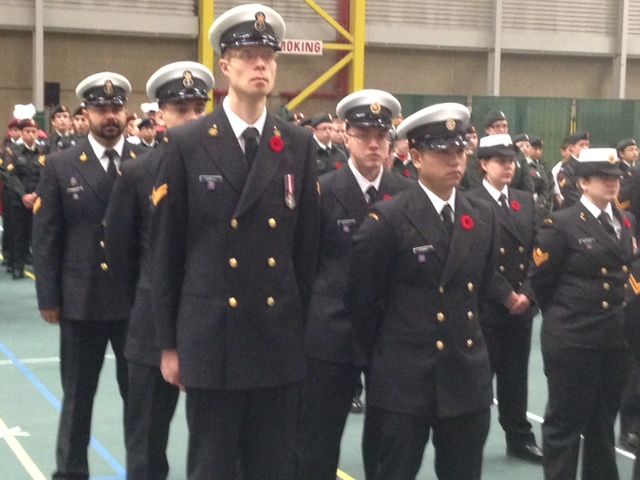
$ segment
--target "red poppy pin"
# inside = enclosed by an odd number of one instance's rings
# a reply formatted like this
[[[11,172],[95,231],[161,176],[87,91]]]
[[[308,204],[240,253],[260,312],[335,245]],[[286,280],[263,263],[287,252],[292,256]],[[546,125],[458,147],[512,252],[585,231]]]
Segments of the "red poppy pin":
[[[393,196],[387,193],[386,192],[383,196],[383,201],[387,201],[391,200],[392,197]]]
[[[521,209],[521,204],[516,200],[512,200],[511,203],[511,207],[515,212],[519,212]]]
[[[464,230],[469,231],[473,229],[475,224],[474,225],[474,221],[471,216],[467,215],[462,215],[460,218],[460,222],[461,226]]]
[[[631,230],[631,223],[628,217],[625,217],[623,221],[625,228],[629,230],[630,228]]]
[[[403,176],[408,178],[409,176],[410,178],[410,171],[408,169],[404,169],[402,173]]]
[[[279,135],[275,135],[270,139],[269,146],[270,148],[273,152],[278,153],[282,152],[284,148],[284,143],[281,136]]]
[[[342,169],[343,165],[342,163],[338,162],[336,162],[335,167],[336,170],[338,170]]]

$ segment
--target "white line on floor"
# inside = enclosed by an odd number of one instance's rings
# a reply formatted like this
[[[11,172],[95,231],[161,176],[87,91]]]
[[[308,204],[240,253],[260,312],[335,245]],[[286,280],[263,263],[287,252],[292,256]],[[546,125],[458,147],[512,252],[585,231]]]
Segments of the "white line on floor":
[[[8,432],[1,436],[13,452],[29,475],[32,480],[47,480],[43,473],[39,469],[18,441],[15,435],[9,434],[15,430],[9,428],[0,417],[0,432]]]

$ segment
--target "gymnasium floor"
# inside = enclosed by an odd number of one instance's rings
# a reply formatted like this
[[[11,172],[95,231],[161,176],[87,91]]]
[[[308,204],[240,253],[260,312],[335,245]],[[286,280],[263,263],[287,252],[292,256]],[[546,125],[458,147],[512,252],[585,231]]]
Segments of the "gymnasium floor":
[[[34,282],[31,277],[15,282],[2,270],[0,274],[0,480],[48,479],[55,466],[55,442],[61,395],[58,365],[58,327],[49,325],[40,319],[36,306]],[[107,355],[94,408],[93,436],[90,451],[90,466],[93,480],[116,480],[125,478],[124,460],[125,456],[122,435],[122,408],[115,381],[114,361],[112,355]],[[542,479],[542,471],[540,467],[506,457],[503,437],[493,410],[491,431],[486,445],[483,478],[491,480],[527,480]],[[338,475],[341,480],[364,480],[360,457],[360,441],[363,415],[350,415],[343,440],[341,464]],[[530,393],[529,408],[536,435],[540,441],[540,423],[545,404],[546,386],[542,372],[538,337],[539,319],[536,319],[530,366]],[[184,404],[182,399],[173,424],[169,450],[172,480],[184,480],[187,435],[184,417]],[[631,479],[633,455],[619,450],[618,461],[621,479]],[[429,447],[425,455],[420,480],[434,479],[432,451]]]

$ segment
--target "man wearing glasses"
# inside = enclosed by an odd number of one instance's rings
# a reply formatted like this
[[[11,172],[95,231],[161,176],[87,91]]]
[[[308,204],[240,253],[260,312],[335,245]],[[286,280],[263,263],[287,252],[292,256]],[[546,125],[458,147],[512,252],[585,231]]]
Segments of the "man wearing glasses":
[[[353,236],[374,202],[389,200],[393,195],[409,186],[411,182],[383,168],[383,163],[389,152],[389,131],[392,119],[400,114],[400,102],[389,93],[378,90],[363,90],[345,97],[337,106],[338,116],[346,122],[346,143],[350,152],[350,158],[344,168],[320,177],[321,228],[318,273],[314,284],[305,341],[308,371],[304,386],[304,401],[298,448],[298,479],[323,480],[335,477],[339,459],[340,443],[344,427],[365,361],[361,348],[356,344],[352,324],[344,306],[348,260]]]
[[[214,113],[169,131],[167,147],[152,198],[155,208],[151,222],[152,292],[157,345],[161,350],[161,371],[166,381],[185,388],[189,437],[187,474],[188,480],[231,480],[294,479],[294,455],[300,388],[305,372],[304,341],[303,336],[318,248],[319,214],[317,179],[312,155],[314,144],[311,134],[266,112],[267,95],[273,90],[277,70],[276,56],[286,23],[276,11],[262,4],[238,5],[217,18],[209,31],[210,41],[219,59],[219,68],[228,81],[228,96]]]
[[[334,132],[333,117],[329,114],[312,119],[311,123],[314,139],[317,145],[315,153],[315,158],[318,176],[328,172],[342,168],[347,160],[345,153],[332,144],[332,137]]]

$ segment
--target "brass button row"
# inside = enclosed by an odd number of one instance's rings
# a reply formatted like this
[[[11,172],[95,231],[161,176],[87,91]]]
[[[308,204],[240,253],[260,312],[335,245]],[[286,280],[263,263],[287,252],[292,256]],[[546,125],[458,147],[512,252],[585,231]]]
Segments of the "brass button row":
[[[439,351],[443,351],[445,348],[445,343],[442,341],[438,340],[435,345],[436,345],[436,349]],[[474,343],[472,339],[468,339],[466,342],[467,349],[468,348],[472,348],[474,345]]]
[[[267,220],[268,226],[272,229],[278,228],[277,227],[277,222],[275,218],[270,218]],[[232,218],[230,222],[230,225],[232,229],[236,229],[239,227],[239,223],[237,219],[238,218]]]
[[[239,304],[236,298],[235,297],[231,297],[228,299],[228,303],[229,307],[233,308],[237,308]],[[271,296],[266,299],[266,302],[267,306],[272,307],[276,304],[276,300],[272,297]]]
[[[233,269],[237,268],[239,264],[238,260],[235,258],[229,258],[228,262],[230,267]],[[275,258],[271,257],[270,256],[267,260],[267,265],[272,268],[274,268],[277,266],[277,262]]]

